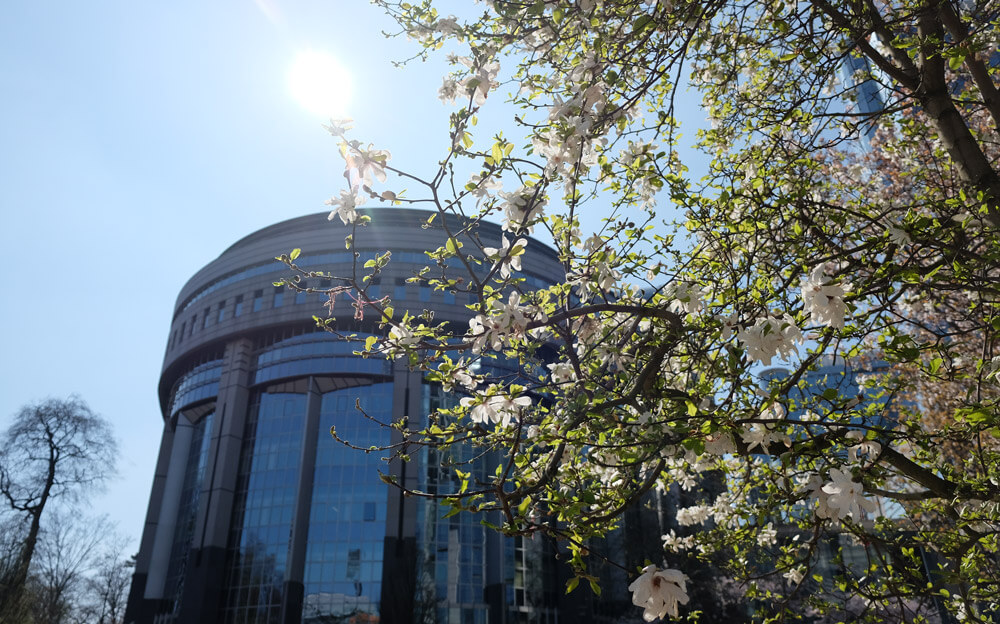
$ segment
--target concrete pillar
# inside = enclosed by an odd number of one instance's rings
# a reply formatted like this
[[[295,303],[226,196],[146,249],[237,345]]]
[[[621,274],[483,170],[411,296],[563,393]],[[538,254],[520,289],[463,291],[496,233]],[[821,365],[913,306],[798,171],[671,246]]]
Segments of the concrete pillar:
[[[163,487],[162,502],[159,512],[159,518],[150,557],[147,580],[144,595],[145,599],[160,599],[164,597],[164,589],[174,536],[188,458],[194,426],[183,416],[178,416],[173,435],[172,449],[170,455],[168,472]]]
[[[309,377],[306,406],[305,427],[299,465],[299,477],[296,489],[296,507],[293,516],[288,558],[285,571],[281,622],[285,624],[297,624],[301,622],[304,596],[304,569],[307,547],[318,439],[322,401],[322,395],[314,378]]]
[[[170,421],[165,421],[164,425],[145,522],[126,608],[126,621],[144,621],[151,618],[155,609],[144,599],[148,573],[160,515],[173,446],[174,434]]]
[[[389,486],[387,490],[387,523],[384,543],[382,575],[381,610],[382,621],[386,624],[412,622],[416,585],[416,501],[405,497],[400,489]],[[410,371],[402,359],[393,362],[393,402],[392,413],[394,422],[406,418],[411,428],[420,426],[425,420],[421,412],[422,392],[422,374],[418,371]],[[389,463],[388,473],[394,476],[400,484],[409,489],[417,489],[417,472],[420,468],[418,461],[405,462],[394,460]],[[392,430],[391,443],[396,444],[402,441],[400,431]]]
[[[211,440],[191,549],[185,574],[184,592],[178,621],[187,624],[212,624],[216,622],[222,599],[226,573],[226,553],[250,395],[249,389],[253,367],[253,345],[249,339],[241,338],[226,344]]]

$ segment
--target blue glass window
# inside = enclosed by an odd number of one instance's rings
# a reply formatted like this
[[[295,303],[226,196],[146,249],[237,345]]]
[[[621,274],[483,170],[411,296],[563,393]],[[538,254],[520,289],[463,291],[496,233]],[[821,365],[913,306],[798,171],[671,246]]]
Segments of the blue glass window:
[[[443,519],[445,510],[434,500],[422,499],[417,501],[417,576],[428,581],[418,585],[415,603],[437,605],[438,621],[454,621],[448,613],[460,608],[469,621],[485,622],[488,610],[483,593],[486,572],[485,559],[487,531],[472,514],[460,514]],[[417,489],[431,493],[455,491],[461,486],[448,462],[471,462],[478,450],[468,445],[453,447],[447,451],[425,448],[420,453]],[[424,384],[422,398],[422,412],[426,414],[456,405],[461,397],[443,391],[436,385]],[[490,470],[485,461],[477,460],[462,466],[464,470],[471,470],[473,479],[488,483]],[[505,556],[504,569],[509,569],[510,563]]]
[[[282,592],[296,491],[293,484],[297,483],[304,425],[306,394],[258,392],[251,408],[244,440],[230,540],[230,567],[227,573],[224,610],[226,622],[252,622],[267,624],[279,623]]]
[[[263,301],[263,290],[255,290],[254,295],[252,310],[254,312],[258,312],[262,309]]]
[[[392,383],[381,383],[333,391],[323,395],[322,403],[304,579],[305,591],[303,621],[374,621],[378,620],[381,595],[383,544],[385,532],[387,491],[377,472],[386,467],[380,453],[360,453],[334,440],[328,433],[332,426],[342,438],[360,446],[385,445],[390,441],[389,431],[358,412],[355,406],[357,401],[369,416],[385,423],[392,418]]]

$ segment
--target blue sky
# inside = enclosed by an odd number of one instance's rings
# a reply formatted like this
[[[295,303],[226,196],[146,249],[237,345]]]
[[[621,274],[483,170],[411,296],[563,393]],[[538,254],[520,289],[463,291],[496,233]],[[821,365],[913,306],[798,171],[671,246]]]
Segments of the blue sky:
[[[447,69],[442,58],[396,70],[390,62],[411,56],[416,47],[405,39],[386,40],[380,33],[394,24],[363,0],[243,0],[152,2],[97,0],[91,3],[12,0],[0,22],[0,75],[4,92],[0,130],[0,273],[5,291],[0,316],[4,337],[0,358],[0,423],[4,428],[20,405],[46,397],[77,393],[114,425],[121,446],[120,475],[103,495],[92,499],[91,513],[109,513],[138,548],[162,426],[155,390],[175,298],[186,280],[238,238],[275,222],[324,209],[323,201],[341,190],[343,165],[334,140],[291,96],[286,77],[297,52],[308,49],[324,50],[340,60],[353,77],[349,115],[355,119],[355,137],[393,151],[392,164],[412,171],[429,171],[446,146],[447,113],[435,94]]]
[[[175,298],[187,279],[240,237],[277,221],[325,209],[322,202],[341,188],[343,164],[333,138],[290,96],[286,76],[297,51],[320,48],[340,59],[352,75],[356,136],[393,150],[395,163],[416,167],[428,143],[438,145],[447,126],[447,110],[435,97],[445,66],[420,63],[406,73],[390,65],[414,50],[406,39],[386,40],[379,32],[392,24],[367,2],[305,1],[140,2],[100,0],[90,3],[15,0],[7,4],[0,25],[0,72],[4,92],[0,130],[0,247],[5,255],[0,270],[5,287],[0,322],[5,337],[0,357],[0,423],[5,427],[20,405],[46,397],[77,393],[113,423],[121,445],[120,476],[92,505],[92,513],[110,513],[138,547],[162,427],[155,389]]]

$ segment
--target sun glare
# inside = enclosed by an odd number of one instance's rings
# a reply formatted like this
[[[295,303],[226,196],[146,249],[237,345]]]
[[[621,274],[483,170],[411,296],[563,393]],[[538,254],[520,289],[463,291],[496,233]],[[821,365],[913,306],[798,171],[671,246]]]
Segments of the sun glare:
[[[334,118],[347,116],[351,93],[350,74],[338,61],[328,54],[317,51],[306,51],[298,54],[293,63],[289,73],[289,86],[293,96],[306,110],[319,116]]]

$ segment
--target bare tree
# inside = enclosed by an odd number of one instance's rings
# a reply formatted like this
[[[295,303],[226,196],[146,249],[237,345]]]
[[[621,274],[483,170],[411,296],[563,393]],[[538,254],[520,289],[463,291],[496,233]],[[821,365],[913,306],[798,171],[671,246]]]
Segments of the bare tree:
[[[12,513],[22,515],[27,526],[19,552],[0,582],[0,622],[7,613],[20,604],[29,570],[38,543],[43,512],[52,500],[73,500],[89,489],[101,485],[113,474],[117,448],[110,426],[103,418],[93,412],[79,397],[74,396],[67,399],[49,399],[22,407],[0,442],[0,494]]]
[[[103,516],[92,519],[84,519],[65,513],[50,516],[43,527],[31,568],[28,583],[32,599],[31,606],[35,624],[62,624],[71,620],[72,614],[79,610],[83,601],[82,591],[88,580],[88,573],[97,568],[102,554],[102,548],[110,538],[112,544],[117,541],[114,526]]]
[[[86,589],[89,599],[78,612],[78,622],[90,624],[121,624],[123,620],[132,573],[135,563],[135,555],[127,559],[123,557],[127,543],[126,539],[119,537],[108,544],[105,552],[96,561],[91,575],[86,581]]]

